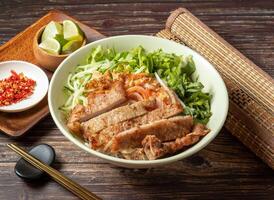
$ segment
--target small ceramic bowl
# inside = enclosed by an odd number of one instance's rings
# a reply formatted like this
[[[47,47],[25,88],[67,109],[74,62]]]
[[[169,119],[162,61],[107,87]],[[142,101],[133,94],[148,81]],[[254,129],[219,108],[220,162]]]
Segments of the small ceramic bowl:
[[[39,64],[46,69],[51,71],[55,71],[55,70],[59,65],[69,54],[54,55],[47,52],[40,48],[39,46],[41,38],[41,36],[44,30],[46,25],[39,29],[35,36],[33,43],[33,49],[34,55]],[[81,47],[85,45],[86,43],[86,38],[84,38],[83,42],[81,46]]]
[[[32,80],[36,81],[36,85],[34,89],[33,94],[31,95],[27,98],[17,103],[6,106],[0,106],[0,112],[21,112],[31,108],[38,104],[46,95],[47,93],[49,82],[48,78],[44,71],[37,66],[31,63],[23,61],[19,61],[13,60],[15,61],[9,61],[1,62],[0,65],[0,80],[4,79],[10,76],[11,74],[11,70],[14,70],[17,74],[22,73],[29,78],[34,79]]]

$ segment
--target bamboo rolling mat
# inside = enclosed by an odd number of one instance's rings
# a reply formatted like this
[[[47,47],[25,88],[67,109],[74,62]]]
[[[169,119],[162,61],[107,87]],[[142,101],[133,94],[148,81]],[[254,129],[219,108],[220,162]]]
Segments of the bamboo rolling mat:
[[[172,12],[166,23],[165,29],[156,34],[159,37],[166,38],[184,44],[197,51],[211,62],[221,75],[225,82],[229,93],[230,104],[229,113],[226,122],[225,127],[244,144],[273,169],[274,169],[274,119],[274,82],[272,78],[228,43],[212,30],[204,24],[187,10],[182,7]]]

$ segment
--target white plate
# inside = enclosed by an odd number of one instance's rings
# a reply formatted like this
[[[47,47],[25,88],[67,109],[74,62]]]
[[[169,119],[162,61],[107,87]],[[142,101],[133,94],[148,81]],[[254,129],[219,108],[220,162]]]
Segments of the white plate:
[[[118,36],[110,37],[93,42],[75,51],[61,63],[55,72],[51,80],[48,98],[50,112],[56,124],[63,134],[72,142],[88,153],[101,158],[116,165],[132,168],[145,168],[154,167],[174,162],[178,160],[183,159],[192,155],[202,149],[214,139],[224,124],[228,110],[228,96],[226,87],[221,77],[214,67],[203,57],[198,53],[187,47],[169,40],[151,36],[137,35],[125,35],[123,36]],[[64,95],[62,95],[65,83],[69,74],[77,65],[83,61],[93,48],[97,47],[99,45],[106,47],[113,47],[118,51],[128,50],[141,45],[148,51],[153,51],[161,48],[163,51],[187,56],[191,54],[196,65],[195,77],[198,75],[199,79],[204,85],[204,91],[210,92],[213,96],[211,103],[211,107],[212,115],[207,125],[211,132],[201,139],[199,142],[182,152],[172,156],[156,160],[127,160],[110,156],[94,150],[88,147],[83,141],[76,137],[68,130],[62,114],[59,108],[66,100]]]
[[[11,70],[13,70],[17,73],[22,73],[29,78],[34,80],[36,83],[33,94],[27,98],[21,101],[11,105],[7,106],[0,106],[0,111],[5,112],[20,112],[29,109],[37,104],[44,98],[47,93],[49,82],[45,72],[35,65],[24,61],[7,61],[5,62],[1,62],[0,65],[0,80],[1,80],[10,76],[11,76]]]

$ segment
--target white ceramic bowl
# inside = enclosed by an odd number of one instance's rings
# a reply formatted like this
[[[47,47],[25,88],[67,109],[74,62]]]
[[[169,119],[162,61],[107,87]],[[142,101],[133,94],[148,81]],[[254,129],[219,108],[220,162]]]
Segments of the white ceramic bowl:
[[[1,80],[10,76],[11,74],[11,70],[13,70],[18,74],[22,72],[24,75],[36,81],[36,85],[34,89],[33,94],[27,98],[21,101],[14,104],[12,104],[8,106],[2,106],[0,107],[0,111],[5,112],[21,112],[25,110],[29,109],[37,104],[44,98],[47,93],[49,82],[47,77],[44,71],[42,70],[37,66],[31,63],[23,61],[6,61],[0,63],[0,80]]]
[[[126,35],[120,36],[111,37],[96,41],[85,46],[79,49],[73,53],[61,63],[55,72],[50,83],[48,99],[50,112],[56,124],[63,134],[72,142],[88,153],[106,160],[116,165],[131,168],[147,168],[167,164],[190,156],[202,149],[214,139],[224,124],[228,110],[228,96],[225,84],[220,76],[213,66],[204,58],[196,52],[187,47],[171,41],[152,36],[134,35]],[[106,47],[114,47],[117,51],[128,50],[141,45],[148,51],[153,51],[160,48],[167,52],[171,52],[180,55],[192,55],[196,66],[196,72],[199,76],[199,80],[205,85],[204,91],[208,91],[213,95],[211,107],[212,115],[208,124],[207,125],[211,130],[211,132],[203,138],[196,144],[181,153],[166,158],[150,161],[143,161],[127,160],[109,156],[91,149],[85,145],[83,141],[79,139],[69,132],[64,121],[61,113],[58,109],[65,101],[64,96],[62,92],[64,84],[68,76],[69,72],[73,71],[74,67],[82,61],[90,51],[90,49],[100,45]]]

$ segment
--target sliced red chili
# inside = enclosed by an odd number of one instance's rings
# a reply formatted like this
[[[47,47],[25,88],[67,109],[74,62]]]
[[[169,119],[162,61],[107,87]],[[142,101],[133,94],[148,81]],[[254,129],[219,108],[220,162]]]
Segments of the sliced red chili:
[[[1,80],[0,81],[0,106],[5,106],[13,104],[23,100],[33,94],[34,88],[36,84],[36,82],[35,81],[27,77],[22,73],[18,74],[13,70],[11,70],[11,76],[5,79]]]

